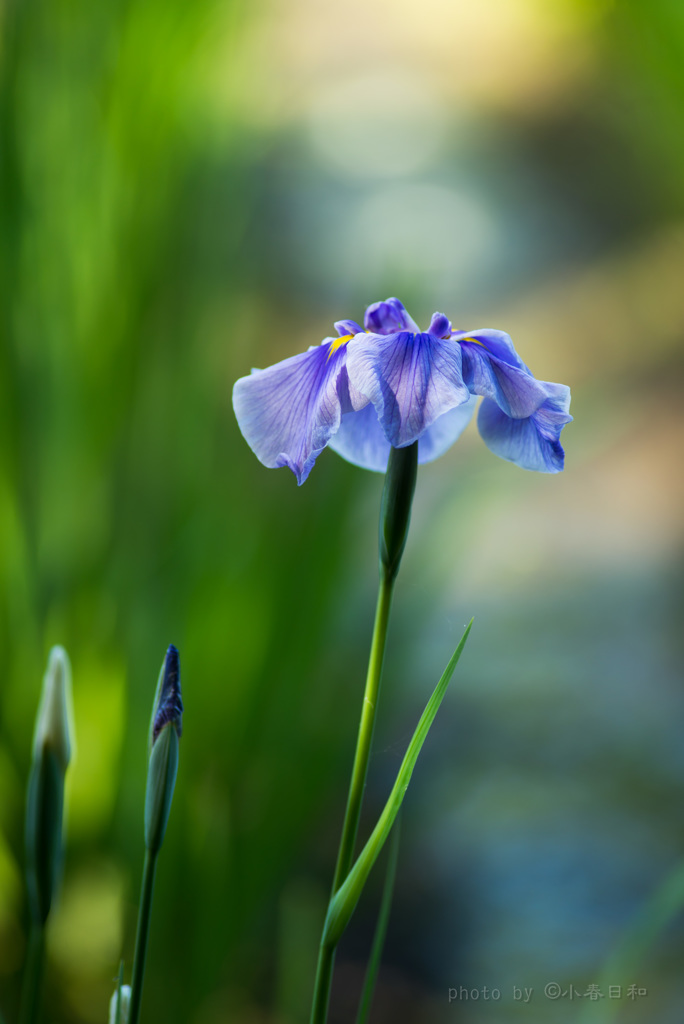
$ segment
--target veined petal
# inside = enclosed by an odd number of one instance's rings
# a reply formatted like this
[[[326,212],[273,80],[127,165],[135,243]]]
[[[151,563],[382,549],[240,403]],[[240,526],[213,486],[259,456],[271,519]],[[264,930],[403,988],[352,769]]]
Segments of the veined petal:
[[[478,329],[473,331],[454,331],[451,336],[453,340],[463,342],[471,339],[485,348],[487,352],[501,361],[520,368],[527,369],[513,346],[512,340],[506,332],[493,329]]]
[[[410,316],[401,302],[396,298],[390,298],[384,301],[375,303],[367,307],[364,318],[364,324],[366,331],[382,335],[389,335],[397,332],[406,331],[419,332],[419,328],[415,322]]]
[[[353,386],[373,403],[387,440],[395,447],[403,447],[418,439],[440,416],[469,400],[469,391],[463,381],[461,366],[461,346],[425,333],[403,332],[387,336],[367,335],[349,345],[347,363],[349,378]]]
[[[385,473],[391,445],[390,446],[379,423],[373,404],[368,404],[358,412],[350,412],[343,415],[338,429],[329,442],[329,447],[350,463],[366,469]]]
[[[365,400],[359,395],[353,403],[349,392],[346,367],[347,344],[333,350],[332,342],[312,347],[306,352],[289,358],[264,370],[253,370],[251,375],[237,380],[233,392],[233,405],[241,432],[261,462],[269,468],[287,466],[294,472],[300,485],[305,481],[318,455],[338,428],[342,414]]]
[[[472,418],[477,404],[476,396],[471,396],[468,401],[454,408],[440,416],[421,436],[419,440],[419,463],[426,463],[435,460],[447,451],[455,442],[464,430]]]
[[[495,454],[523,468],[540,472],[557,473],[564,469],[564,452],[559,440],[562,427],[573,419],[568,412],[570,401],[570,390],[567,386],[540,381],[547,390],[547,397],[541,406],[528,418],[511,418],[504,413],[495,402],[487,398],[482,402],[478,416],[478,428],[485,443]]]
[[[472,393],[493,400],[507,416],[515,418],[526,418],[536,411],[546,399],[547,395],[543,384],[535,379],[523,364],[516,365],[491,353],[484,343],[468,340],[474,335],[469,335],[458,344],[462,350],[463,368],[463,379]]]
[[[373,404],[368,404],[362,411],[343,414],[339,429],[331,439],[328,446],[349,462],[368,470],[385,473],[391,447],[379,422]],[[458,438],[472,417],[478,400],[473,396],[468,401],[439,417],[420,437],[418,443],[418,463],[422,464],[432,461],[442,455]]]

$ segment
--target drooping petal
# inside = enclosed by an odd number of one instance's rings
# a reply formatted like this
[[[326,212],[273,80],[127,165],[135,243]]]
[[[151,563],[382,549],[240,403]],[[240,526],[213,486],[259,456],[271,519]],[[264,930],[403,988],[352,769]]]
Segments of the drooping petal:
[[[402,332],[384,337],[377,335],[364,335],[350,343],[348,348],[347,367],[351,384],[372,402],[387,439],[394,447],[402,447],[415,441],[442,415],[469,400],[469,391],[463,381],[461,366],[461,346],[425,333]]]
[[[505,353],[509,358],[503,359],[489,350],[485,343],[475,340],[468,340],[474,336],[470,334],[458,344],[462,350],[463,366],[463,379],[471,393],[493,400],[507,416],[515,418],[526,418],[536,411],[546,399],[547,394],[542,383],[536,380],[523,364],[516,365],[510,360],[509,353]]]
[[[343,414],[339,429],[331,439],[328,446],[346,460],[365,469],[385,473],[391,447],[379,422],[373,405],[369,404],[358,412]],[[446,452],[462,433],[473,415],[477,402],[476,397],[471,397],[467,402],[443,414],[420,436],[418,443],[418,463],[422,464],[432,461]]]
[[[511,418],[504,413],[495,402],[487,398],[482,402],[478,416],[478,428],[485,443],[495,454],[523,468],[540,472],[557,473],[564,469],[564,451],[559,440],[562,427],[573,419],[568,412],[570,401],[570,390],[567,386],[548,382],[541,382],[547,391],[547,397],[540,407],[528,418]]]
[[[455,442],[469,423],[473,415],[477,404],[476,396],[471,396],[468,401],[448,411],[438,418],[421,436],[419,440],[419,463],[426,463],[435,460],[447,451]]]
[[[237,380],[233,392],[233,405],[241,432],[261,462],[269,468],[287,466],[294,472],[300,485],[305,481],[317,457],[338,428],[342,414],[366,402],[365,398],[355,393],[351,398],[346,372],[347,344],[335,349],[330,338],[324,343],[263,370],[253,370],[251,375]]]
[[[396,298],[390,298],[384,301],[375,303],[367,307],[364,318],[364,324],[366,331],[382,335],[389,335],[397,332],[406,331],[419,332],[419,328],[410,316],[401,302]]]
[[[349,462],[362,468],[384,473],[387,467],[390,446],[379,423],[375,409],[371,403],[359,411],[347,413],[342,416],[339,428],[329,442],[328,446]]]

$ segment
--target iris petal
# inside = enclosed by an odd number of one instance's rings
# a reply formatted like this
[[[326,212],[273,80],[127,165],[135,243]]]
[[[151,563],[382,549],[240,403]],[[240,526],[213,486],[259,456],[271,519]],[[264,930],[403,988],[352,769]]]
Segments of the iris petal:
[[[373,404],[369,404],[360,411],[347,413],[342,416],[339,428],[327,445],[349,462],[366,469],[384,473],[387,467],[390,446],[379,423]]]
[[[237,420],[244,437],[261,462],[269,468],[287,466],[295,473],[299,485],[305,481],[317,457],[339,426],[342,414],[365,403],[366,399],[349,389],[346,370],[347,346],[343,345],[334,352],[329,341],[263,370],[254,370],[251,375],[237,380],[233,392],[233,403]]]
[[[418,332],[419,328],[415,322],[410,316],[401,301],[393,297],[384,301],[375,303],[367,307],[364,318],[364,326],[367,331],[383,335],[388,335],[405,330]]]
[[[495,402],[487,398],[482,402],[478,416],[478,429],[485,443],[495,454],[523,468],[540,472],[557,473],[564,469],[564,452],[559,440],[562,427],[573,419],[568,412],[570,401],[570,389],[563,385],[540,381],[547,392],[547,397],[540,407],[528,418],[512,418],[506,415]]]
[[[391,447],[380,425],[373,405],[369,404],[360,411],[343,415],[339,429],[329,442],[328,446],[349,462],[368,470],[385,472]],[[477,401],[474,396],[469,401],[440,416],[420,437],[418,443],[418,462],[422,464],[432,461],[446,452],[461,434],[472,417]]]
[[[339,336],[343,336],[351,334],[353,336],[364,331],[363,329],[356,321],[347,319],[345,320],[336,321],[334,324]]]
[[[445,315],[436,311],[432,316],[430,324],[428,328],[428,333],[439,338],[443,338],[450,337],[452,333],[451,323]]]
[[[510,337],[506,332],[493,329],[478,329],[473,331],[460,331],[451,333],[452,339],[461,343],[473,339],[485,348],[487,352],[501,361],[526,370],[530,372],[517,353]]]
[[[423,333],[403,332],[387,336],[365,335],[349,344],[347,366],[351,384],[372,402],[387,439],[394,447],[402,447],[415,441],[442,415],[469,400],[469,392],[462,378],[460,345]]]
[[[425,432],[419,439],[419,463],[426,463],[436,459],[446,452],[456,441],[471,420],[477,404],[477,399],[474,395],[468,401],[448,411],[438,418]]]
[[[516,365],[491,353],[481,344],[464,339],[460,344],[463,355],[463,379],[472,393],[493,400],[506,415],[515,418],[526,418],[536,411],[546,399],[547,395],[543,384],[535,379],[522,364]]]

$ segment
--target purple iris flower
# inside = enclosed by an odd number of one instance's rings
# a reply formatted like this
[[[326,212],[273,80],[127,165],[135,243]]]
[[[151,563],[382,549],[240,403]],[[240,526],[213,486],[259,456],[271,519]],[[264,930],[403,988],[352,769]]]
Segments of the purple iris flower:
[[[497,330],[454,331],[446,316],[435,312],[427,331],[422,333],[398,299],[392,298],[367,307],[363,328],[353,320],[337,321],[338,338],[328,338],[307,351],[235,382],[233,402],[240,429],[260,461],[268,467],[289,466],[302,484],[326,444],[347,460],[370,470],[385,471],[390,447],[404,447],[418,440],[418,461],[423,464],[440,456],[456,441],[471,418],[477,396],[484,396],[478,418],[479,430],[490,450],[523,468],[545,472],[560,472],[565,457],[559,439],[561,428],[573,418],[568,413],[570,394],[567,386],[537,381],[515,352],[509,335]]]

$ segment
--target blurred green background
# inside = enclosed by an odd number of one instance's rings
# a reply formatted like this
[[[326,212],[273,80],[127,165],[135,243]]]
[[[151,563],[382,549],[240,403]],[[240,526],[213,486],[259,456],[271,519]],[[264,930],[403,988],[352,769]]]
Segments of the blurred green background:
[[[24,799],[34,715],[49,646],[62,642],[72,656],[78,755],[69,777],[68,846],[62,895],[50,926],[47,1020],[77,1024],[103,1022],[121,954],[130,968],[141,865],[147,721],[159,666],[169,642],[180,649],[186,711],[176,796],[158,875],[142,1019],[195,1024],[292,1024],[305,1020],[320,925],[337,842],[359,708],[376,586],[376,518],[382,480],[324,452],[302,490],[287,470],[264,470],[239,435],[229,400],[234,379],[317,343],[341,317],[361,318],[365,304],[397,293],[423,326],[438,308],[459,327],[505,328],[538,378],[571,384],[575,421],[564,433],[568,469],[558,478],[525,473],[488,453],[473,424],[447,456],[420,471],[412,532],[399,582],[368,799],[368,826],[381,806],[421,708],[471,614],[476,625],[407,797],[395,906],[372,1021],[428,1024],[599,1020],[680,1022],[684,933],[676,884],[661,897],[661,927],[648,903],[681,865],[683,775],[681,656],[682,338],[684,331],[684,9],[678,0],[486,0],[478,5],[447,0],[255,0],[6,0],[2,6],[0,125],[0,575],[0,1006],[15,1021],[26,928],[21,870]],[[382,880],[377,871],[339,952],[332,1023],[352,1021]],[[501,1000],[449,999],[449,989],[500,989]],[[549,981],[581,994],[551,1000],[542,992]],[[514,998],[514,986],[535,990],[527,1005]],[[631,934],[632,954],[608,960]],[[580,995],[601,981],[602,1001]]]

